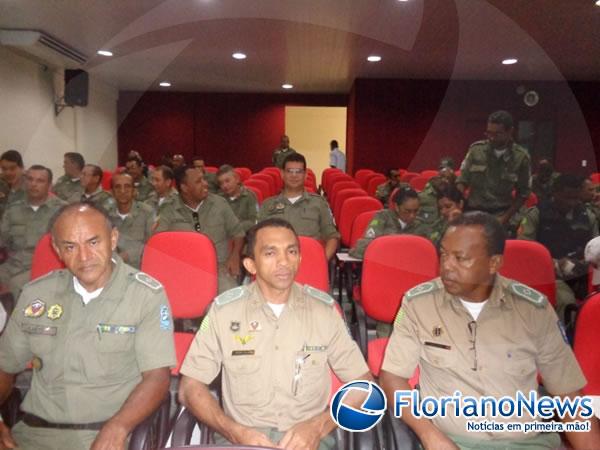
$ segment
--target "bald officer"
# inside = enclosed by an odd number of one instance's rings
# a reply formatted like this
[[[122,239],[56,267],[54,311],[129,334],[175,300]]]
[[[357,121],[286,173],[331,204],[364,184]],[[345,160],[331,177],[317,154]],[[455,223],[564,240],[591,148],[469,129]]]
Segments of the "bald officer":
[[[306,192],[304,188],[304,184],[306,177],[306,160],[303,155],[295,152],[287,156],[283,164],[282,175],[284,187],[280,195],[266,199],[259,210],[258,221],[274,217],[281,218],[290,222],[299,235],[311,237],[324,242],[326,255],[329,260],[336,252],[340,235],[335,226],[331,212],[325,199],[319,195]]]
[[[118,233],[104,212],[92,205],[76,203],[68,206],[59,213],[52,229],[53,247],[68,269],[56,271],[25,286],[14,312],[0,341],[0,401],[4,401],[11,391],[15,374],[21,372],[33,358],[34,364],[32,383],[22,405],[25,417],[10,430],[0,422],[0,437],[5,444],[17,445],[20,450],[73,449],[125,449],[127,435],[159,406],[168,391],[170,373],[169,367],[175,365],[175,358],[170,310],[163,286],[153,278],[126,265],[114,252],[118,239]]]
[[[356,343],[351,339],[341,316],[335,308],[333,299],[324,292],[294,283],[300,260],[300,250],[297,236],[291,225],[282,219],[275,218],[264,221],[247,231],[247,256],[243,262],[246,269],[257,278],[255,282],[224,293],[215,299],[194,340],[181,369],[183,377],[180,389],[180,400],[198,418],[219,433],[218,443],[231,442],[240,445],[258,445],[282,448],[331,449],[334,442],[329,434],[334,428],[327,406],[331,388],[329,366],[343,382],[359,378],[372,379]],[[223,411],[206,388],[222,369]]]
[[[49,190],[52,183],[52,173],[50,169],[40,165],[32,165],[25,174],[25,199],[16,201],[9,205],[2,220],[0,227],[0,245],[5,248],[8,254],[8,258],[0,267],[0,283],[7,285],[16,300],[21,289],[30,279],[30,272],[35,248],[39,240],[48,230],[48,226],[52,217],[65,202],[58,198],[49,195]]]
[[[182,166],[175,171],[175,179],[179,195],[177,199],[163,205],[159,210],[155,232],[170,231],[193,231],[205,234],[211,239],[216,248],[218,267],[218,284],[219,292],[223,292],[234,287],[238,284],[237,279],[241,271],[240,262],[240,256],[244,233],[239,221],[225,199],[215,194],[209,193],[207,183],[203,176],[202,170],[187,166]]]
[[[389,399],[393,399],[395,390],[409,389],[408,380],[418,365],[420,369],[420,396],[452,396],[456,390],[464,396],[514,397],[518,390],[526,395],[538,389],[537,373],[541,375],[545,388],[551,395],[572,397],[579,394],[586,381],[572,352],[553,308],[542,294],[526,286],[498,275],[504,249],[505,235],[501,224],[491,215],[479,212],[465,214],[452,221],[441,242],[440,255],[440,269],[441,277],[413,288],[404,297],[385,356],[380,379]],[[560,438],[555,434],[497,432],[469,433],[466,429],[466,417],[452,415],[426,420],[417,419],[405,408],[402,417],[420,438],[425,449],[554,449],[560,445]],[[594,448],[600,440],[597,423],[594,418],[590,433],[566,433],[573,448]],[[522,418],[512,417],[510,421],[529,422],[535,419],[526,415]],[[494,418],[477,416],[471,419],[477,421]]]

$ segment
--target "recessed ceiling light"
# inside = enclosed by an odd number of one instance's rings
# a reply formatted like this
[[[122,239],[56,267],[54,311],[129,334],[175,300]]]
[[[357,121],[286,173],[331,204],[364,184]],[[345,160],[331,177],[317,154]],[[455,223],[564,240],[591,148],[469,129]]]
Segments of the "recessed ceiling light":
[[[283,89],[292,89],[293,87],[293,85],[288,83],[284,84],[282,86]]]
[[[107,50],[99,50],[98,49],[97,54],[104,56],[113,56],[113,53]]]
[[[597,0],[595,3],[596,6],[600,6],[600,0]]]
[[[247,55],[243,53],[239,52],[237,52],[232,54],[232,57],[235,59],[241,60],[246,59]]]
[[[164,82],[160,82],[159,85],[162,87],[170,87],[171,85],[171,83],[166,81],[162,81]]]
[[[382,57],[377,55],[371,55],[367,57],[367,60],[370,62],[377,62],[381,61]]]
[[[502,64],[506,65],[510,65],[515,64],[519,61],[515,58],[507,58],[509,59],[504,59],[502,62]]]

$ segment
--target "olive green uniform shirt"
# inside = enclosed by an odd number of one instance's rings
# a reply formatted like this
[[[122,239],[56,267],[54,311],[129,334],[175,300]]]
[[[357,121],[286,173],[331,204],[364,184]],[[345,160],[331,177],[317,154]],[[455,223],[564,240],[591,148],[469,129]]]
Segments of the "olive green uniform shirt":
[[[179,197],[177,190],[172,189],[163,199],[160,203],[160,199],[156,190],[152,191],[148,197],[148,198],[143,202],[153,208],[154,213],[158,213],[159,209],[165,204],[170,202]]]
[[[127,263],[136,268],[140,268],[142,254],[144,245],[151,235],[155,219],[155,214],[151,207],[146,204],[136,201],[134,201],[128,215],[123,220],[118,214],[118,210],[116,205],[109,210],[109,214],[113,223],[119,232],[119,236],[117,248],[119,254],[124,252],[128,255]]]
[[[255,226],[258,213],[258,204],[254,194],[244,187],[241,187],[240,195],[238,197],[232,198],[221,192],[220,195],[226,200],[236,216],[239,220],[242,227],[245,232],[254,225]]]
[[[80,201],[85,202],[89,202],[93,204],[97,207],[104,209],[106,211],[110,210],[115,204],[114,199],[111,194],[106,191],[105,192],[100,185],[97,190],[91,195],[82,194]]]
[[[300,199],[293,203],[288,200],[283,193],[265,200],[262,204],[258,214],[258,220],[259,222],[268,218],[276,217],[286,220],[291,223],[298,235],[307,236],[324,241],[334,238],[339,239],[340,235],[334,223],[332,214],[325,199],[319,195],[310,193],[304,191]]]
[[[66,203],[57,197],[49,196],[45,202],[36,211],[24,200],[20,200],[9,205],[0,226],[0,245],[7,248],[8,258],[0,267],[0,281],[6,283],[17,274],[31,270],[34,250],[40,238],[47,232],[50,221],[56,212]],[[25,282],[29,280],[27,275]]]
[[[74,289],[73,276],[68,270],[55,271],[26,285],[4,333],[0,339],[0,370],[13,374],[22,371],[33,358],[38,358],[41,367],[34,369],[31,386],[21,406],[24,411],[56,423],[90,423],[104,421],[112,417],[122,406],[135,387],[142,381],[142,372],[165,367],[173,367],[176,363],[173,338],[173,326],[168,301],[162,285],[151,277],[123,263],[119,256],[113,255],[116,262],[111,276],[100,295],[85,305]]]
[[[581,389],[586,381],[561,329],[555,312],[543,294],[517,282],[497,275],[491,294],[476,321],[457,297],[446,292],[440,279],[419,285],[406,293],[394,324],[394,329],[387,348],[382,369],[406,379],[411,378],[416,368],[421,368],[419,381],[421,398],[428,396],[451,396],[458,390],[464,396],[492,396],[498,399],[503,396],[514,397],[518,389],[526,395],[538,389],[537,373],[541,375],[545,387],[552,395],[561,395]],[[489,417],[466,418],[454,416],[452,407],[450,416],[433,418],[433,422],[443,433],[474,438],[484,441],[496,439],[518,440],[532,437],[534,433],[484,432],[474,434],[466,430],[466,420],[493,420]],[[529,415],[519,418],[513,416],[508,421],[528,422],[533,420]]]
[[[22,178],[19,184],[15,189],[11,189],[9,184],[5,180],[0,177],[0,219],[2,218],[4,213],[9,205],[16,202],[21,200],[25,200],[26,196],[24,185],[24,179]]]
[[[73,179],[66,175],[62,175],[52,187],[52,192],[57,195],[61,199],[69,203],[79,202],[84,191],[79,178]]]
[[[217,181],[217,179],[216,174],[211,172],[205,171],[204,174],[204,178],[206,181],[208,185],[208,189],[211,193],[215,194],[220,192],[220,187]]]
[[[200,232],[207,235],[215,245],[218,263],[223,264],[229,256],[229,241],[234,238],[245,236],[239,221],[225,199],[217,195],[209,193],[198,208],[198,219],[200,226]],[[179,197],[171,202],[161,207],[155,232],[170,231],[195,231],[195,222],[193,218],[193,212]]]
[[[469,187],[469,195],[467,201],[468,210],[480,210],[492,213],[498,213],[507,210],[513,202],[512,191],[516,190],[515,195],[523,199],[527,199],[531,191],[530,186],[530,157],[526,149],[514,143],[510,144],[506,152],[501,157],[497,157],[487,141],[478,141],[471,145],[461,166],[461,173],[456,182],[464,184]]]
[[[350,256],[357,258],[363,258],[367,247],[374,239],[381,236],[397,234],[410,234],[419,235],[425,237],[429,237],[430,231],[429,227],[421,222],[417,219],[412,224],[407,225],[403,228],[399,221],[398,217],[394,211],[389,209],[385,209],[376,213],[366,229],[363,237],[357,241],[356,246],[349,251]]]
[[[297,153],[295,152],[297,151],[290,147],[286,148],[288,149],[284,149],[278,148],[273,151],[272,160],[273,166],[277,167],[278,168],[283,169],[283,164],[285,160],[286,157],[293,153]]]
[[[148,198],[151,193],[155,191],[153,186],[148,179],[144,176],[142,176],[139,182],[134,182],[134,186],[137,191],[137,195],[136,200],[142,202],[143,202]]]
[[[358,378],[369,370],[358,347],[349,334],[341,316],[335,308],[333,299],[324,292],[294,283],[288,301],[279,318],[271,311],[256,282],[226,292],[215,299],[188,352],[181,369],[181,373],[209,385],[222,370],[222,397],[225,412],[237,422],[250,427],[269,427],[284,431],[325,411],[331,391],[330,367],[341,380],[345,382]],[[294,388],[295,361],[299,358],[303,361],[299,366],[300,380]]]
[[[439,219],[438,200],[436,192],[431,183],[427,183],[424,189],[418,194],[419,200],[419,209],[418,216],[422,223],[429,224],[433,224]]]

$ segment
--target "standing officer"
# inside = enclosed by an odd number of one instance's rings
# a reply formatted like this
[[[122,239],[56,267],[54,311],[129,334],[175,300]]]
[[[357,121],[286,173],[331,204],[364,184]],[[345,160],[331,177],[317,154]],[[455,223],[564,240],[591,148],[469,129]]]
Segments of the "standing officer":
[[[329,260],[336,252],[340,235],[335,226],[331,212],[325,199],[319,195],[306,192],[304,188],[304,184],[306,177],[306,161],[304,156],[295,152],[288,155],[283,164],[282,177],[285,186],[279,195],[266,199],[261,206],[258,216],[258,221],[273,217],[278,217],[286,220],[292,224],[298,235],[311,237],[324,242],[326,255]]]
[[[64,175],[60,177],[52,187],[52,192],[65,201],[70,203],[80,201],[81,196],[83,193],[83,188],[80,181],[82,169],[85,165],[85,161],[82,155],[76,152],[68,152],[64,154],[64,159],[63,166],[65,173]]]
[[[91,164],[86,164],[83,168],[80,181],[84,191],[79,201],[91,203],[98,207],[108,210],[114,205],[114,200],[110,194],[102,189],[101,183],[103,175],[103,171],[99,166]]]
[[[203,233],[209,237],[215,246],[218,265],[218,286],[219,292],[223,292],[238,285],[237,278],[240,274],[240,256],[244,233],[239,221],[232,210],[224,199],[218,195],[209,193],[207,184],[203,177],[202,171],[193,167],[183,166],[175,171],[175,180],[179,194],[178,198],[164,205],[160,210],[155,232],[168,231],[194,231]]]
[[[235,171],[233,167],[229,165],[222,165],[216,174],[217,181],[220,187],[220,195],[226,200],[238,219],[244,231],[245,232],[256,224],[256,220],[258,211],[258,204],[255,195],[241,184],[239,175]]]
[[[513,140],[513,117],[507,111],[496,111],[489,116],[485,134],[488,139],[481,141],[477,141],[471,145],[461,166],[461,173],[457,180],[457,187],[464,193],[465,189],[469,187],[469,195],[467,201],[467,210],[477,210],[486,212],[496,216],[504,226],[511,227],[510,221],[527,199],[531,191],[530,186],[530,157],[526,149],[516,144]],[[513,189],[516,193],[513,199]]]
[[[137,192],[137,200],[141,202],[145,201],[154,190],[152,185],[144,175],[144,165],[141,159],[136,156],[129,156],[126,162],[126,171],[133,179],[135,188]]]
[[[349,335],[343,320],[334,306],[334,301],[327,293],[293,282],[301,260],[297,234],[289,223],[279,218],[272,218],[259,223],[248,231],[244,267],[257,278],[253,283],[230,290],[215,299],[194,340],[181,368],[183,376],[179,393],[180,401],[197,417],[217,432],[217,443],[231,442],[240,445],[257,445],[282,448],[332,449],[334,442],[329,434],[335,427],[327,408],[331,387],[330,367],[342,381],[372,378],[358,347]],[[207,387],[222,370],[223,411]]]
[[[51,219],[56,212],[65,202],[56,197],[49,196],[49,192],[52,181],[52,173],[50,169],[39,165],[33,165],[27,171],[25,177],[25,187],[26,195],[25,199],[13,202],[8,206],[0,226],[0,240],[1,246],[6,248],[9,257],[0,267],[0,283],[8,286],[15,300],[21,289],[30,279],[30,273],[34,250],[39,240],[48,230],[48,226]]]
[[[25,450],[90,449],[125,449],[127,437],[135,427],[154,411],[164,399],[169,387],[170,367],[176,363],[173,341],[172,323],[168,301],[161,284],[153,278],[126,265],[114,252],[119,232],[113,228],[105,212],[90,204],[75,203],[67,206],[59,212],[52,228],[53,247],[68,269],[53,272],[26,285],[4,333],[0,339],[0,403],[5,400],[13,388],[15,374],[22,372],[33,358],[34,364],[32,384],[22,404],[24,418],[11,429],[0,422],[0,443]]]
[[[273,151],[272,160],[272,165],[280,169],[283,169],[285,159],[291,154],[296,153],[296,150],[295,150],[289,146],[290,140],[287,135],[281,135],[280,146]]]
[[[113,223],[119,232],[119,238],[117,246],[117,252],[127,264],[139,269],[141,262],[141,258],[144,245],[151,235],[154,223],[155,214],[152,208],[147,204],[134,200],[135,196],[135,191],[133,179],[129,174],[123,173],[121,174],[114,174],[111,180],[112,190],[113,196],[115,200],[115,206],[111,207],[108,212]]]
[[[406,293],[394,324],[394,330],[386,350],[380,380],[392,405],[395,390],[411,390],[408,381],[418,366],[420,370],[420,396],[452,397],[457,390],[464,396],[514,397],[518,390],[526,395],[538,389],[538,372],[549,395],[572,397],[577,395],[586,382],[553,309],[543,294],[515,281],[504,278],[497,273],[502,263],[506,235],[499,222],[491,215],[472,211],[452,221],[441,242],[440,257],[440,278],[419,285]],[[425,449],[553,449],[559,447],[561,438],[555,433],[531,433],[492,431],[484,433],[469,433],[466,428],[467,420],[494,420],[490,417],[455,415],[452,407],[448,415],[427,420],[415,418],[408,408],[403,408],[402,418],[419,437]],[[590,433],[566,433],[573,448],[594,448],[600,440],[597,421],[593,419]],[[511,417],[512,422],[532,422],[533,418],[526,414],[522,417]]]
[[[564,315],[567,306],[576,304],[576,298],[584,298],[587,294],[587,278],[588,266],[584,259],[584,250],[588,241],[599,234],[598,218],[582,203],[581,192],[583,181],[581,177],[569,174],[560,174],[553,184],[553,191],[551,199],[543,201],[527,211],[519,226],[517,233],[517,238],[521,239],[538,241],[548,249],[554,261],[555,271],[557,278],[556,304],[557,315],[569,325],[570,319]]]

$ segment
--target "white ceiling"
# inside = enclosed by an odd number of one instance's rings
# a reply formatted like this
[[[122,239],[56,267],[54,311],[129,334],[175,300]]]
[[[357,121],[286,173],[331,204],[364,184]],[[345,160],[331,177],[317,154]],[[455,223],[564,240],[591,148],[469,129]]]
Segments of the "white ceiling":
[[[513,80],[600,80],[600,7],[594,6],[595,0],[410,0],[403,2],[394,0],[23,0],[0,0],[0,28],[42,30],[88,55],[86,70],[122,90],[155,90],[162,79],[172,82],[172,91],[281,92],[281,83],[292,82],[297,92],[348,93],[355,78],[484,79]],[[370,54],[380,54],[384,59],[379,63],[368,63],[365,58]],[[234,51],[243,51],[249,58],[240,62],[230,57]],[[116,56],[107,58],[96,55],[98,49],[111,49]],[[500,60],[516,56],[520,63],[503,67]]]

